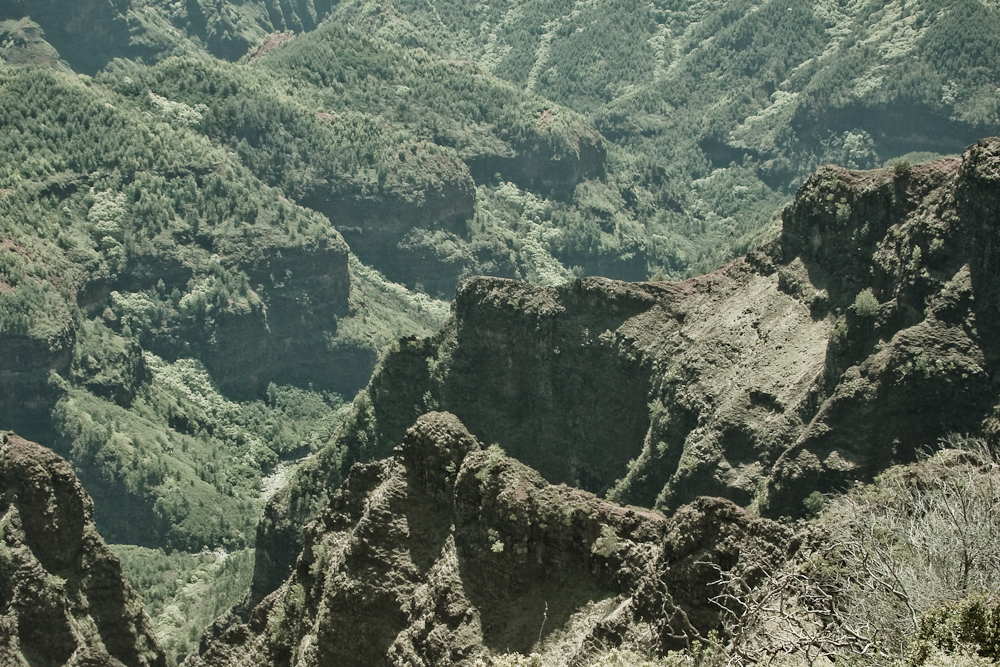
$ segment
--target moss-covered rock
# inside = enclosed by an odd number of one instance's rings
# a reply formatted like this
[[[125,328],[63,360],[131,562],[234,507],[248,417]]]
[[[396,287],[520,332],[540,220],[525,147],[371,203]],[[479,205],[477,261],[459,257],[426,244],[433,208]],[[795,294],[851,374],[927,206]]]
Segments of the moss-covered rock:
[[[6,664],[97,665],[125,664],[146,667],[165,667],[165,657],[154,636],[151,623],[139,599],[122,577],[120,563],[98,535],[93,523],[93,505],[67,463],[51,451],[6,432],[0,433],[0,632],[0,652]]]

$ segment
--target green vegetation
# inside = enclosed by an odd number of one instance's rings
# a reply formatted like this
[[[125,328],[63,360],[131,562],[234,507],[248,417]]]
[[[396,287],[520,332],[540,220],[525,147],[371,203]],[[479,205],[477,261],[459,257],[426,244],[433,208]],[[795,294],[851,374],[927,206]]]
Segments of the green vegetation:
[[[949,152],[1000,125],[997,113],[997,9],[974,2],[893,0],[880,6],[723,0],[643,4],[622,0],[587,3],[547,0],[469,6],[444,0],[429,3],[303,2],[274,7],[255,2],[181,3],[147,0],[125,8],[131,40],[102,80],[155,114],[170,115],[169,105],[204,106],[199,130],[228,147],[260,178],[302,203],[318,206],[332,194],[366,206],[381,194],[406,198],[463,182],[463,160],[479,186],[489,185],[495,173],[534,194],[548,195],[518,156],[540,148],[567,156],[578,149],[581,139],[596,138],[591,121],[611,142],[605,167],[593,173],[614,194],[600,210],[569,198],[575,182],[551,204],[565,204],[564,232],[551,249],[564,271],[609,273],[636,278],[658,273],[673,278],[707,271],[748,248],[769,223],[793,186],[824,161],[871,168],[911,149],[909,136],[935,137],[926,147]],[[497,246],[493,231],[437,229],[418,223],[412,238],[394,237],[405,253],[434,253],[455,277],[484,271],[532,279],[533,240],[516,231],[511,235],[526,242],[523,267],[510,263],[510,245]],[[366,253],[363,260],[411,287],[430,284]],[[620,243],[608,244],[596,230],[609,225]],[[234,61],[251,52],[235,66],[205,58],[206,51]],[[306,33],[267,38],[267,32],[290,29]],[[135,58],[148,62],[165,61],[150,71]]]
[[[988,3],[930,0],[859,3],[720,0],[704,2],[604,0],[588,3],[553,0],[526,0],[506,4],[396,1],[375,7],[361,0],[349,0],[334,7],[332,17],[405,47],[420,47],[443,58],[461,60],[589,116],[610,142],[606,181],[624,200],[618,211],[644,228],[649,275],[659,270],[672,278],[707,271],[746,249],[795,186],[820,165],[830,162],[853,168],[871,168],[914,149],[913,136],[924,136],[922,151],[953,152],[1000,127],[996,90],[1000,74],[994,54],[1000,46],[997,29],[1000,12]],[[694,191],[689,185],[711,176],[719,187],[708,193]],[[725,212],[735,198],[740,216]]]
[[[879,305],[870,288],[866,288],[856,295],[854,306],[854,311],[857,316],[867,319],[871,319],[876,315]]]
[[[574,275],[565,267],[588,262],[639,277],[646,275],[642,226],[624,214],[622,197],[595,180],[578,186],[570,172],[545,185],[551,167],[542,162],[553,157],[557,162],[592,161],[583,167],[597,175],[602,165],[590,155],[603,141],[581,116],[472,69],[386,44],[331,23],[316,32],[301,36],[264,58],[239,66],[192,58],[168,60],[153,68],[129,67],[100,79],[154,115],[186,124],[227,147],[261,179],[296,200],[325,213],[338,228],[366,230],[352,241],[356,254],[392,278],[449,297],[459,277],[484,273],[560,282]],[[420,221],[418,215],[404,227],[384,225],[377,217],[396,217],[400,206],[451,210],[466,199],[471,219],[465,222]],[[496,188],[503,192],[504,210],[494,204]],[[536,229],[540,209],[549,229]],[[570,195],[577,189],[570,202],[550,198],[555,194]],[[476,196],[469,169],[481,184]],[[529,221],[520,219],[527,204]],[[441,270],[451,279],[439,280]]]
[[[83,481],[97,500],[97,520],[101,532],[111,540],[192,550],[220,545],[236,549],[252,543],[255,522],[264,501],[262,478],[276,468],[280,457],[298,456],[318,449],[331,435],[345,413],[339,396],[270,384],[266,399],[239,404],[220,396],[203,365],[192,359],[182,359],[170,364],[150,353],[144,354],[153,379],[139,391],[128,409],[81,388],[69,387],[53,413],[57,430],[73,443],[69,458],[79,467]]]
[[[336,335],[330,339],[330,345],[335,348],[356,349],[367,349],[374,355],[382,355],[404,335],[430,336],[444,322],[450,313],[448,303],[434,299],[420,292],[412,292],[401,285],[387,280],[377,271],[365,265],[352,255],[350,259],[351,293],[350,301],[351,315],[339,320]]]
[[[246,549],[230,553],[221,550],[196,553],[175,552],[168,555],[161,551],[134,546],[111,544],[111,549],[120,560],[125,577],[136,590],[141,592],[145,608],[152,620],[157,638],[167,653],[168,661],[174,665],[187,654],[197,649],[203,628],[241,599],[248,587],[253,571],[253,549]]]
[[[925,665],[932,662],[936,653],[951,655],[968,655],[973,654],[994,664],[1000,657],[1000,600],[987,598],[982,595],[974,595],[955,601],[949,601],[922,614],[920,618],[918,635],[910,651],[909,661],[911,665]]]
[[[316,472],[374,456],[375,425],[362,395],[350,416],[343,402],[364,385],[378,360],[403,336],[429,336],[449,314],[447,300],[462,277],[488,273],[552,286],[589,273],[631,279],[674,279],[713,270],[775,232],[777,211],[806,175],[827,161],[858,169],[884,165],[903,178],[914,166],[1000,128],[1000,8],[971,0],[894,0],[875,4],[787,0],[516,0],[506,3],[292,0],[95,1],[77,20],[62,0],[7,4],[0,25],[0,269],[0,343],[19,366],[2,375],[4,425],[60,447],[95,497],[100,531],[113,540],[162,549],[163,572],[209,568],[203,549],[250,547],[264,502],[302,456],[321,454],[301,467],[303,518],[326,496]],[[871,321],[880,305],[869,289],[857,295],[853,315]],[[169,637],[174,659],[192,646],[193,619]],[[913,249],[907,264],[915,275],[934,254],[934,245]],[[906,371],[945,375],[955,370],[916,357]],[[807,510],[825,517],[832,510],[813,497]],[[837,221],[848,225],[853,211],[838,203]],[[144,592],[156,587],[151,578],[135,574]],[[847,318],[838,322],[835,338],[847,339]]]
[[[248,272],[265,257],[323,247],[347,251],[323,217],[287,203],[278,193],[261,187],[251,173],[181,123],[151,120],[106,89],[75,77],[43,69],[19,70],[4,68],[0,74],[0,114],[8,130],[0,140],[5,166],[0,176],[3,252],[0,258],[0,331],[12,341],[38,341],[42,360],[66,348],[70,359],[47,390],[57,405],[48,427],[67,439],[66,454],[94,486],[99,515],[114,536],[186,548],[244,544],[252,535],[259,482],[280,457],[317,448],[328,437],[340,399],[290,387],[243,406],[221,399],[197,357],[219,365],[217,350],[226,342],[228,322],[262,316],[268,301],[281,297],[281,286],[250,287]],[[117,520],[100,499],[123,491],[130,498],[143,521]],[[14,427],[19,427],[17,406],[10,406]]]

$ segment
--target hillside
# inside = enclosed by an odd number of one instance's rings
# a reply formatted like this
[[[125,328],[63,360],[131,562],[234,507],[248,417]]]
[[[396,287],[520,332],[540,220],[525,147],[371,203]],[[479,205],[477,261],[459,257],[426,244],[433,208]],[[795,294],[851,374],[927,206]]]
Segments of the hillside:
[[[170,664],[196,647],[199,628],[253,584],[251,607],[284,583],[303,545],[302,531],[356,464],[389,457],[419,414],[452,412],[482,445],[495,443],[546,481],[669,514],[707,493],[774,520],[808,513],[804,500],[872,477],[953,432],[995,437],[996,404],[990,250],[995,142],[966,145],[1000,131],[1000,8],[977,0],[810,1],[764,0],[514,0],[510,2],[266,0],[0,0],[0,426],[51,446],[70,463],[94,501],[95,524],[143,591]]]
[[[856,480],[869,481],[891,464],[909,461],[950,433],[996,435],[995,321],[997,305],[992,261],[1000,140],[988,138],[969,148],[962,159],[945,159],[919,166],[864,172],[827,168],[810,179],[785,211],[782,232],[777,240],[713,273],[678,283],[622,283],[590,277],[555,289],[490,278],[473,279],[460,286],[452,318],[432,338],[404,340],[385,358],[328,446],[270,503],[258,533],[253,601],[260,600],[284,580],[302,544],[300,531],[354,464],[387,456],[402,439],[414,414],[436,409],[453,412],[479,441],[495,443],[554,483],[567,483],[624,503],[672,511],[702,495],[724,497],[767,517],[802,517],[810,495],[845,491]]]
[[[817,168],[829,162],[847,168],[874,168],[904,154],[958,153],[980,137],[998,133],[997,58],[1000,10],[991,2],[926,0],[861,1],[713,0],[595,0],[528,0],[506,3],[415,2],[396,0],[379,4],[348,0],[333,8],[331,19],[361,27],[392,42],[424,48],[442,57],[475,63],[479,68],[589,116],[611,144],[607,181],[625,216],[642,224],[649,267],[674,278],[710,271],[751,248],[755,237],[782,203]]]
[[[431,412],[418,418],[393,457],[369,464],[357,464],[318,519],[308,526],[306,545],[289,580],[255,607],[226,615],[208,630],[198,656],[187,660],[190,665],[356,664],[473,665],[493,654],[538,648],[567,665],[586,658],[596,643],[618,644],[625,633],[642,624],[665,646],[680,648],[687,632],[707,634],[718,622],[718,611],[702,597],[702,587],[716,577],[715,566],[751,573],[779,560],[791,532],[718,499],[703,499],[667,520],[655,512],[618,507],[579,490],[547,484],[536,472],[492,447],[485,451],[452,414]]]
[[[295,664],[525,665],[556,664],[611,665],[746,664],[784,654],[808,660],[817,652],[879,664],[896,664],[904,654],[911,665],[987,663],[996,656],[992,618],[1000,609],[982,594],[996,592],[997,460],[981,440],[950,438],[943,450],[914,465],[892,467],[868,486],[825,500],[815,521],[792,528],[759,518],[722,499],[701,498],[666,517],[648,510],[620,507],[580,490],[547,484],[536,472],[492,446],[484,450],[452,414],[430,412],[417,419],[391,458],[356,466],[321,515],[308,528],[306,546],[289,581],[251,610],[243,602],[210,627],[190,665]],[[0,561],[0,655],[7,664],[164,665],[164,659],[141,605],[121,576],[120,565],[94,531],[91,503],[63,459],[10,433],[0,436],[0,474],[4,499]],[[836,611],[820,626],[809,602],[824,602]],[[768,601],[793,593],[778,610]],[[965,512],[949,512],[960,501]]]
[[[527,0],[513,3],[387,2],[376,7],[363,2],[189,2],[178,4],[97,0],[83,19],[67,22],[74,12],[55,14],[55,0],[36,8],[34,18],[68,64],[81,72],[96,73],[95,57],[113,71],[178,57],[215,57],[287,72],[298,88],[337,89],[337,105],[317,112],[338,117],[344,105],[391,122],[436,145],[457,148],[480,189],[475,224],[378,239],[386,266],[393,278],[449,296],[453,283],[430,286],[411,272],[429,259],[439,272],[484,273],[544,281],[573,271],[634,280],[659,272],[673,279],[709,271],[747,251],[790,195],[818,166],[830,162],[849,168],[872,168],[905,154],[915,160],[957,152],[980,137],[1000,132],[997,102],[998,9],[976,0],[917,0],[868,3],[741,1],[673,2]],[[507,105],[528,101],[539,127],[549,123],[549,111],[570,147],[582,136],[598,149],[577,172],[560,158],[538,167],[546,148],[528,141],[521,149],[490,110]],[[492,195],[496,173],[521,192],[548,200],[512,215]],[[85,33],[110,35],[95,55],[73,40]],[[23,2],[0,3],[0,17],[17,21],[30,12]],[[324,70],[338,82],[309,78]],[[561,181],[554,190],[543,182],[554,175]],[[607,141],[593,144],[595,129]],[[565,172],[584,177],[566,182]]]

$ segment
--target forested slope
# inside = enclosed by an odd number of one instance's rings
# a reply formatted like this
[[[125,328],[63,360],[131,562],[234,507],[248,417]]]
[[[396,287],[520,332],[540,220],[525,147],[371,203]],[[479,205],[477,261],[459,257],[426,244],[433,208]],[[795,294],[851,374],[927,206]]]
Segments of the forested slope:
[[[592,117],[601,133],[612,142],[608,182],[625,203],[621,211],[644,227],[650,266],[672,276],[708,271],[746,249],[778,205],[814,170],[828,161],[848,168],[872,168],[910,152],[956,153],[980,137],[998,132],[997,58],[1000,13],[993,3],[908,0],[881,2],[819,0],[815,2],[755,1],[530,0],[515,3],[393,2],[387,7],[357,0],[339,3],[331,15],[398,43],[419,46],[447,58],[460,59]]]
[[[522,407],[507,418],[505,401],[538,380],[554,410],[580,404],[559,450],[529,462],[546,475],[629,501],[672,509],[699,491],[726,494],[746,505],[798,513],[802,501],[795,485],[753,482],[765,469],[825,478],[838,462],[825,453],[819,468],[780,455],[824,398],[835,412],[852,399],[835,393],[836,377],[871,352],[851,327],[855,288],[827,292],[832,320],[781,301],[779,309],[812,333],[809,350],[827,345],[822,389],[786,400],[802,383],[748,393],[749,406],[703,401],[678,385],[733,352],[688,350],[705,333],[684,328],[689,307],[666,308],[660,300],[719,302],[698,290],[744,290],[746,275],[732,269],[697,283],[696,298],[657,281],[604,304],[595,280],[570,286],[573,278],[672,279],[709,272],[779,233],[778,211],[817,166],[876,167],[897,158],[898,174],[938,174],[944,168],[915,166],[998,131],[1000,15],[992,3],[963,0],[864,2],[541,0],[508,3],[225,0],[0,0],[0,240],[0,426],[52,445],[72,463],[95,501],[97,526],[130,563],[153,559],[191,573],[226,571],[205,548],[238,551],[229,564],[246,582],[257,519],[274,492],[309,453],[298,492],[277,495],[260,530],[264,553],[282,541],[287,553],[256,565],[284,576],[302,525],[354,462],[384,456],[420,410],[453,409],[480,437],[512,418],[504,446],[519,457],[559,430]],[[553,338],[510,351],[528,364],[552,344],[563,356],[553,376],[498,382],[474,407],[476,380],[456,381],[510,331],[460,327],[499,282],[460,283],[479,274],[559,288],[553,292],[528,287],[510,313],[520,327],[553,326]],[[685,337],[673,349],[691,362],[650,395],[646,352],[606,357],[602,348],[633,344],[602,336],[649,309],[666,312]],[[856,211],[853,196],[830,186],[837,216],[872,232],[883,200],[926,208],[921,182],[881,178]],[[140,576],[156,594],[171,661],[191,647],[194,621],[168,611],[183,574],[158,584],[146,569]],[[910,289],[876,271],[869,285],[882,305],[890,283],[903,292],[889,328],[907,328],[943,280]],[[824,283],[805,283],[799,266],[767,251],[783,291],[822,309]],[[569,334],[558,308],[593,299],[603,326]],[[847,260],[861,274],[890,260],[849,259],[844,235],[833,234],[823,270]],[[689,449],[690,425],[711,413],[719,438]],[[583,395],[608,372],[621,377],[607,406]],[[952,426],[984,411],[978,397],[955,407]],[[929,239],[915,242],[929,264],[944,255]],[[459,286],[456,316],[433,340]],[[908,361],[922,373],[936,373],[919,354]],[[963,338],[959,356],[984,367]],[[352,405],[381,359],[381,376]],[[883,250],[910,267],[909,249]],[[782,240],[791,236],[796,207],[787,212]],[[608,415],[631,416],[617,431]],[[386,417],[395,400],[407,414]],[[394,372],[409,384],[388,388]],[[610,457],[596,443],[615,441]]]

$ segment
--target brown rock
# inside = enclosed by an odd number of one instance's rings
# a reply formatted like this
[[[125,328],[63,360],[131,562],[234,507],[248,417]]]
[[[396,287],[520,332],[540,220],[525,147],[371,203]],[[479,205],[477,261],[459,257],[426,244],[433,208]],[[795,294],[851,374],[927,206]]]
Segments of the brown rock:
[[[95,531],[92,504],[67,463],[49,450],[6,432],[0,434],[0,632],[0,657],[6,665],[90,665],[163,667],[166,659],[152,632],[151,623],[142,605],[122,576],[120,564]]]
[[[306,532],[306,544],[289,579],[242,620],[231,614],[219,620],[204,637],[200,655],[188,658],[190,667],[234,665],[472,665],[487,654],[537,651],[568,665],[583,659],[599,645],[614,646],[633,639],[638,625],[654,627],[658,649],[677,645],[661,610],[672,591],[672,609],[689,619],[687,639],[702,636],[719,624],[709,599],[716,567],[751,572],[755,559],[781,556],[788,532],[771,522],[755,518],[724,500],[702,499],[668,519],[655,512],[621,507],[575,488],[547,483],[538,473],[492,447],[483,451],[453,414],[429,413],[420,417],[393,458],[353,466],[350,476]]]

